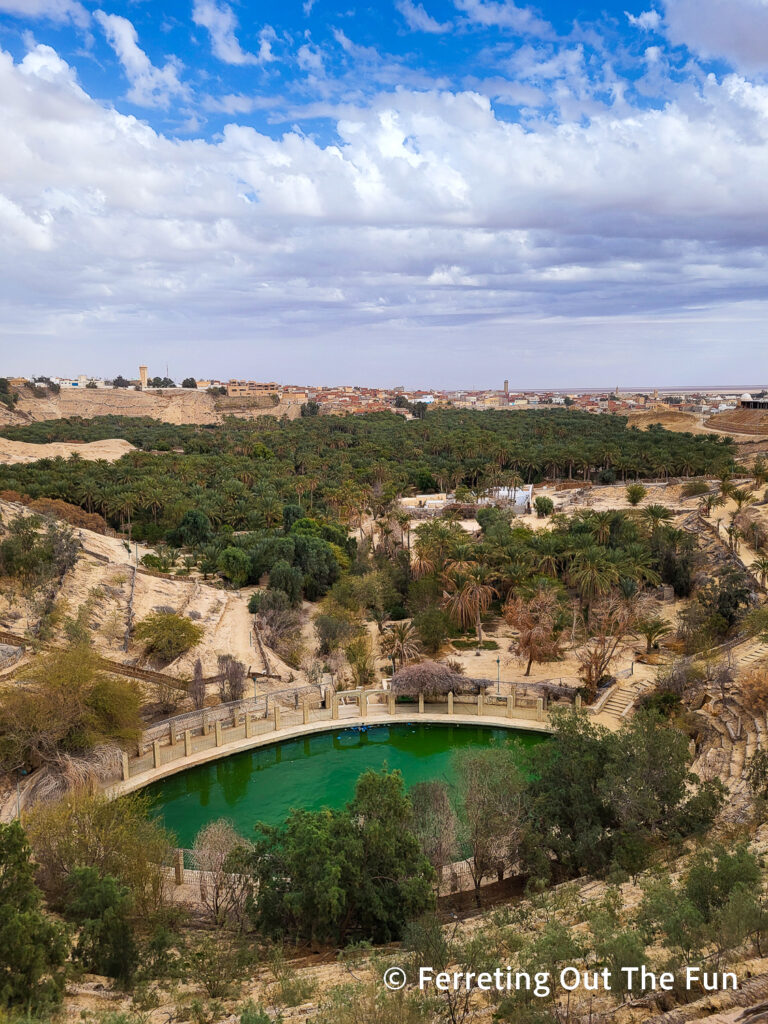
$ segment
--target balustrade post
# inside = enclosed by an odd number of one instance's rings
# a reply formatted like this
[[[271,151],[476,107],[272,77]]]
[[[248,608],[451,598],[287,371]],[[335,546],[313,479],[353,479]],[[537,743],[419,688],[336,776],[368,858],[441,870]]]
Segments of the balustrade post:
[[[187,729],[184,733],[184,757],[190,757],[192,753],[192,739],[191,730]]]
[[[537,698],[537,721],[544,721],[544,703],[543,698]]]
[[[510,693],[507,697],[507,706],[506,713],[508,718],[514,717],[514,699],[513,694]]]
[[[222,744],[222,734],[221,723],[218,719],[215,723],[215,746],[219,748]]]
[[[121,756],[122,780],[128,780],[130,776],[129,761],[127,752],[123,751]]]
[[[331,699],[331,704],[332,720],[338,720],[339,716],[339,702],[338,695],[334,694]]]
[[[251,738],[253,734],[253,720],[250,714],[246,711],[245,718],[245,734],[246,738]]]
[[[304,725],[308,725],[310,722],[310,709],[309,702],[305,701],[303,704],[303,721]]]
[[[175,745],[175,730],[172,722],[169,722],[169,742],[171,746]]]
[[[395,715],[395,698],[394,694],[390,691],[388,695],[388,711],[389,715]]]
[[[480,691],[477,696],[477,712],[478,716],[482,716],[484,713],[484,692]]]
[[[420,692],[418,703],[418,710],[419,714],[424,714],[424,694]]]
[[[153,767],[156,768],[160,767],[160,761],[161,757],[159,741],[155,740],[152,745],[153,751]]]
[[[450,691],[447,696],[448,702],[448,715],[451,716],[454,714],[454,695],[452,691]]]
[[[359,697],[360,716],[363,718],[367,716],[368,708],[368,700],[367,693],[362,692]]]
[[[176,849],[174,853],[174,869],[175,883],[178,887],[184,883],[184,851],[181,849]]]
[[[279,705],[275,704],[273,713],[274,717],[275,731],[279,731],[281,727],[281,711]]]
[[[582,695],[576,692],[574,702],[576,708],[579,709],[582,707]]]

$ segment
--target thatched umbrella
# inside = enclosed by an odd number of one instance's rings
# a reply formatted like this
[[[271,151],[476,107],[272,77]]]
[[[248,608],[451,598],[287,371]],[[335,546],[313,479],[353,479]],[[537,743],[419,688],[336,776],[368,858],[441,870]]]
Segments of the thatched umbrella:
[[[446,696],[449,692],[460,693],[477,692],[488,685],[486,680],[479,681],[468,679],[442,663],[427,660],[419,663],[404,666],[393,675],[391,681],[391,689],[395,696],[417,697],[422,693],[425,697],[434,696]]]

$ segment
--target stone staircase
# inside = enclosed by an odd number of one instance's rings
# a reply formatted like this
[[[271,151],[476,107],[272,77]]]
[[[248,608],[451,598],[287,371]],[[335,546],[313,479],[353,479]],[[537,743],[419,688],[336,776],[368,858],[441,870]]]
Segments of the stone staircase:
[[[622,680],[614,686],[607,699],[595,716],[595,720],[600,724],[612,730],[618,729],[640,696],[650,685],[648,681],[634,677],[630,677]]]

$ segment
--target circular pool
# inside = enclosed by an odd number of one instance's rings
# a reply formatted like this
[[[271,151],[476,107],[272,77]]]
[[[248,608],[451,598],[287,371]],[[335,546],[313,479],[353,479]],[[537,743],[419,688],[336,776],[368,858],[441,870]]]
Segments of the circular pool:
[[[235,754],[211,763],[192,768],[147,787],[156,815],[175,833],[179,846],[190,849],[198,832],[204,825],[221,818],[229,819],[244,836],[252,835],[254,824],[260,820],[274,825],[283,822],[292,808],[317,809],[324,806],[339,808],[352,798],[357,778],[366,768],[400,770],[407,785],[437,779],[453,782],[452,752],[458,748],[509,744],[513,742],[522,750],[546,739],[542,734],[471,725],[433,725],[400,723],[314,734]]]

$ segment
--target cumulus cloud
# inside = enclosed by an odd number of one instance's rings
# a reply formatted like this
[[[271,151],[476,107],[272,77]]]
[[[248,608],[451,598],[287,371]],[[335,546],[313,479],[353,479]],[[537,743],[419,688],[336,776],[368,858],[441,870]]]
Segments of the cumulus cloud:
[[[64,343],[83,354],[114,348],[106,373],[119,370],[114,353],[138,363],[154,342],[218,373],[243,373],[241,356],[257,347],[259,365],[277,373],[289,350],[308,379],[381,379],[381,339],[406,358],[416,379],[458,384],[482,330],[484,369],[499,376],[512,359],[519,373],[541,371],[541,346],[570,381],[587,378],[598,359],[608,367],[680,366],[681,378],[697,356],[727,341],[731,361],[734,341],[760,359],[768,265],[768,88],[738,75],[706,79],[698,96],[686,89],[661,109],[633,108],[555,124],[546,116],[523,127],[502,119],[481,92],[400,89],[345,108],[326,144],[292,130],[275,139],[245,124],[230,123],[214,141],[170,139],[141,122],[96,102],[80,86],[72,69],[49,47],[37,47],[19,63],[0,51],[0,145],[4,154],[0,208],[0,296],[7,339],[50,336],[51,353]],[[436,351],[455,377],[431,375]],[[250,100],[225,97],[233,114]],[[634,356],[622,349],[618,337],[632,340]]]
[[[29,18],[47,18],[57,22],[71,21],[81,27],[86,27],[90,19],[88,12],[78,0],[0,0],[0,13],[7,13],[18,17]]]
[[[551,32],[551,26],[537,16],[531,8],[518,6],[511,0],[453,0],[455,7],[466,15],[468,21],[479,26],[504,28],[519,33],[541,34]]]
[[[237,20],[230,6],[224,2],[220,5],[213,0],[195,0],[192,17],[195,24],[206,29],[210,34],[212,50],[217,58],[228,64],[235,65],[257,64],[260,58],[243,50],[236,37]]]
[[[665,27],[668,38],[674,45],[684,45],[704,58],[722,58],[738,69],[748,71],[768,72],[768,0],[665,0]]]
[[[647,31],[657,31],[661,25],[661,18],[657,10],[642,11],[638,17],[626,11],[625,13],[631,25]]]
[[[397,0],[395,7],[401,13],[410,29],[433,34],[442,34],[449,31],[452,27],[450,22],[441,23],[427,13],[423,5],[412,0]]]
[[[94,15],[104,32],[108,42],[117,55],[130,84],[127,99],[138,106],[167,108],[174,96],[185,97],[189,89],[180,80],[181,64],[176,58],[170,58],[162,68],[155,67],[145,52],[139,47],[137,30],[129,20],[120,16],[107,14],[101,10],[97,10]]]

